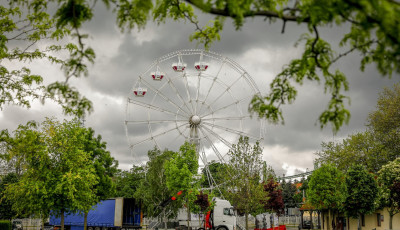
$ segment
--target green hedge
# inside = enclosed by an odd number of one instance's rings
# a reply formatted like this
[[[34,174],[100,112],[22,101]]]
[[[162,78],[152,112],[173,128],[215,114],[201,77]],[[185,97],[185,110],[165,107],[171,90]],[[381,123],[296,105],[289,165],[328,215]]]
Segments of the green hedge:
[[[11,221],[7,220],[0,220],[0,230],[10,230],[12,229],[12,225]]]

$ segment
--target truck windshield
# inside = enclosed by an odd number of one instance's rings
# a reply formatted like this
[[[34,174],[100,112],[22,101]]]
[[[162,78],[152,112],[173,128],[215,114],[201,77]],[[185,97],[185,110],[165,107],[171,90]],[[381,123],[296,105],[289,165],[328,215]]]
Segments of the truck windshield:
[[[234,216],[234,212],[233,208],[225,208],[223,209],[224,215]]]

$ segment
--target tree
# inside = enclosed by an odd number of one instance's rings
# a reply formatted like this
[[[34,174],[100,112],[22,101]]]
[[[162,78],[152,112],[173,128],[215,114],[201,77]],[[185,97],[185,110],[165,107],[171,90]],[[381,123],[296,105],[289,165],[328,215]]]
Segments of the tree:
[[[17,214],[24,215],[30,215],[35,214],[43,219],[47,217],[53,204],[53,200],[49,199],[44,199],[50,191],[49,185],[49,181],[53,176],[49,168],[50,160],[44,141],[43,134],[37,129],[38,124],[34,122],[29,122],[25,125],[21,125],[14,132],[14,137],[6,130],[2,130],[1,135],[1,142],[4,143],[5,149],[4,153],[7,159],[14,162],[18,169],[17,172],[19,176],[18,182],[10,184],[4,190],[2,199],[11,202],[13,211]]]
[[[4,192],[7,187],[11,184],[18,182],[18,178],[17,174],[13,173],[8,173],[8,174],[4,176],[1,178],[0,187],[0,196],[3,200],[0,200],[0,219],[3,220],[11,220],[11,219],[16,217],[17,213],[12,209],[12,201],[10,200],[4,199]]]
[[[196,150],[196,145],[185,142],[180,148],[178,153],[174,154],[171,159],[167,161],[165,165],[166,184],[169,190],[173,192],[173,193],[169,195],[173,195],[181,190],[183,192],[182,196],[187,209],[187,226],[190,226],[189,222],[190,220],[190,214],[194,207],[194,202],[196,198],[194,195],[198,193],[200,183],[195,177],[197,173],[199,165],[198,162],[198,158]]]
[[[216,185],[220,185],[224,183],[225,175],[227,169],[226,168],[226,164],[224,163],[217,162],[213,160],[207,165],[207,169],[205,166],[202,170],[202,176],[203,178],[201,183],[201,187],[206,188],[214,188],[214,192],[216,196],[221,196],[223,186],[218,186],[220,187],[215,188]]]
[[[264,190],[268,195],[268,199],[264,204],[264,209],[275,213],[279,216],[283,214],[284,214],[284,210],[285,206],[283,199],[282,193],[282,189],[277,181],[274,180],[274,178],[269,178],[264,185]]]
[[[263,205],[268,198],[261,182],[262,166],[263,166],[261,158],[262,156],[262,149],[257,141],[252,147],[249,143],[249,138],[241,136],[239,139],[238,143],[233,145],[228,153],[230,159],[227,165],[227,172],[225,175],[226,186],[224,195],[233,205],[236,209],[245,214],[246,230],[249,230],[248,221],[248,215],[250,214],[254,215],[263,212]]]
[[[270,85],[270,93],[264,96],[256,95],[249,108],[252,112],[273,122],[283,121],[282,105],[295,101],[297,91],[292,82],[302,84],[306,79],[319,82],[323,79],[323,88],[332,95],[330,102],[319,118],[321,128],[330,123],[336,132],[345,123],[349,121],[350,115],[344,104],[348,99],[343,92],[349,89],[347,77],[332,65],[352,52],[360,52],[361,58],[360,68],[362,72],[368,64],[375,63],[380,73],[385,76],[400,72],[400,55],[399,20],[400,3],[392,0],[335,0],[323,1],[311,0],[288,1],[278,0],[264,1],[260,0],[238,1],[169,0],[147,1],[103,0],[102,3],[116,12],[116,23],[121,31],[130,30],[135,27],[143,28],[152,14],[152,19],[160,23],[169,18],[188,21],[194,25],[195,30],[190,39],[202,43],[206,48],[219,39],[226,18],[232,18],[236,30],[240,30],[244,25],[248,17],[260,17],[268,19],[272,22],[281,21],[283,33],[287,23],[303,24],[307,29],[299,40],[305,47],[301,58],[292,60],[276,77]],[[61,67],[66,74],[66,81],[43,85],[43,76],[31,75],[29,68],[13,69],[2,64],[0,74],[1,78],[0,109],[6,102],[30,107],[30,98],[50,98],[59,102],[66,113],[72,113],[82,116],[86,111],[92,111],[92,104],[75,89],[68,85],[69,78],[88,74],[87,64],[94,62],[95,54],[94,50],[87,46],[83,40],[89,36],[80,30],[84,24],[92,19],[94,12],[93,7],[100,1],[78,0],[57,1],[20,0],[7,2],[1,6],[1,40],[0,47],[2,51],[1,60],[21,63],[37,59],[46,59],[50,62]],[[331,44],[323,39],[320,29],[324,27],[340,26],[344,24],[349,25],[349,29],[334,45],[344,46],[347,51],[336,53]],[[202,26],[194,12],[194,8],[215,16],[215,19]],[[66,37],[71,37],[73,42],[65,45],[58,41]],[[39,43],[45,48],[35,50],[32,45]],[[14,44],[21,40],[26,42],[23,47]],[[67,53],[67,58],[63,58],[63,53]],[[49,12],[55,9],[55,14]]]
[[[281,185],[282,187],[282,197],[284,204],[285,208],[293,208],[297,207],[297,204],[301,202],[301,198],[299,202],[296,197],[296,193],[298,193],[295,183],[294,185],[291,180],[287,182],[284,180]]]
[[[111,197],[115,189],[115,185],[112,179],[117,171],[118,163],[112,156],[111,158],[110,152],[106,150],[106,142],[103,142],[101,135],[95,136],[95,131],[91,128],[87,128],[85,133],[84,142],[84,151],[89,153],[89,158],[90,164],[93,164],[95,172],[97,178],[97,182],[92,189],[95,194],[93,201],[92,206],[96,204],[100,201]],[[84,210],[84,230],[88,229],[87,228],[87,216],[89,211],[91,207]]]
[[[114,197],[134,198],[136,192],[145,179],[145,174],[144,167],[142,166],[134,166],[128,171],[122,170],[117,173],[115,179],[115,185],[116,187]]]
[[[211,193],[208,193],[208,191],[200,191],[199,194],[196,195],[197,199],[193,201],[194,205],[198,206],[198,213],[205,217],[205,214],[210,211],[214,206],[213,202],[211,202],[212,200],[213,195],[211,191]],[[199,227],[202,228],[206,229],[207,228],[207,224],[204,220],[204,224],[205,225],[201,226],[201,220],[199,217]]]
[[[377,184],[374,178],[374,175],[369,173],[362,165],[354,165],[347,171],[346,178],[345,182],[346,182],[347,191],[346,198],[344,204],[344,210],[348,217],[354,218],[358,218],[358,229],[361,229],[360,218],[361,215],[368,214],[372,213],[375,209],[375,202],[377,198],[378,190]]]
[[[322,143],[322,150],[315,153],[317,154],[316,164],[332,163],[339,169],[345,172],[354,163],[363,165],[369,172],[377,173],[383,165],[394,160],[399,157],[400,147],[400,136],[399,131],[400,125],[400,85],[395,83],[392,89],[385,88],[380,94],[377,104],[376,109],[370,113],[367,119],[367,129],[366,131],[350,135],[340,143],[329,142],[327,143]]]
[[[176,202],[164,207],[159,205],[168,200],[173,192],[169,190],[166,184],[166,178],[164,164],[169,160],[170,160],[175,153],[172,151],[166,150],[162,152],[155,147],[153,150],[148,151],[149,160],[146,164],[145,169],[145,178],[141,182],[139,186],[134,195],[135,199],[143,203],[143,210],[144,214],[150,217],[156,217],[165,209],[166,213],[176,214],[179,206]]]
[[[392,89],[386,87],[380,94],[377,103],[376,110],[370,113],[368,117],[368,126],[373,132],[379,141],[384,147],[388,154],[381,156],[387,162],[393,161],[400,156],[400,131],[399,133],[400,125],[400,84],[394,84]]]
[[[322,150],[315,153],[317,155],[316,164],[333,164],[341,171],[345,172],[354,164],[361,164],[370,172],[377,173],[383,165],[387,163],[389,158],[391,158],[389,152],[386,150],[384,145],[378,140],[373,132],[369,131],[365,131],[351,135],[341,141],[343,143],[338,143],[330,142],[321,144]]]
[[[323,165],[312,173],[308,186],[307,193],[307,198],[310,202],[316,209],[323,210],[328,210],[329,212],[338,210],[341,208],[346,196],[346,187],[344,175],[337,168],[332,165],[326,164],[328,165]],[[329,213],[327,223],[331,223],[329,221]],[[329,224],[328,227],[329,230]]]
[[[11,158],[23,159],[24,170],[19,181],[10,185],[6,188],[5,195],[6,199],[13,201],[13,209],[19,213],[24,213],[28,215],[35,214],[41,216],[44,221],[51,211],[55,216],[61,216],[61,228],[64,229],[64,213],[69,212],[74,213],[87,211],[91,208],[96,199],[94,188],[98,181],[95,170],[90,157],[90,153],[85,152],[85,140],[86,129],[81,126],[79,120],[65,121],[62,123],[47,118],[40,126],[34,122],[29,122],[26,126],[21,125],[14,133],[15,138],[8,135],[3,131],[2,140],[7,142],[18,143],[7,151]]]
[[[400,212],[400,203],[398,203],[399,199],[398,186],[400,179],[400,158],[398,158],[393,161],[382,167],[382,168],[379,172],[377,182],[378,180],[379,187],[380,207],[387,207],[390,218],[389,221],[389,229],[392,229],[393,216]]]

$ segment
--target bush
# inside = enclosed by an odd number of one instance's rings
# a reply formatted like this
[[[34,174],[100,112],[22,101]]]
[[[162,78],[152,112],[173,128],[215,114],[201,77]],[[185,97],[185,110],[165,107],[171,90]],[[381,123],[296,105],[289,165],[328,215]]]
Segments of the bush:
[[[11,230],[12,228],[12,226],[11,221],[7,220],[0,220],[0,230]]]

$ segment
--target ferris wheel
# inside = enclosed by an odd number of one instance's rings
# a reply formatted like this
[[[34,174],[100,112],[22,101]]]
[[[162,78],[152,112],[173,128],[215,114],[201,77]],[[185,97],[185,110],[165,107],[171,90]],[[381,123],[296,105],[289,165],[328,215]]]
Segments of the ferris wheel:
[[[168,149],[176,152],[185,141],[195,143],[199,155],[200,165],[206,168],[212,160],[223,163],[227,162],[229,149],[238,142],[240,136],[247,136],[252,143],[263,139],[264,127],[264,122],[251,117],[248,111],[248,106],[253,96],[260,93],[255,83],[248,73],[238,64],[232,60],[213,52],[202,50],[179,50],[158,58],[141,74],[137,78],[127,98],[125,128],[134,164],[140,165],[148,161],[147,152],[155,147],[161,150]]]

